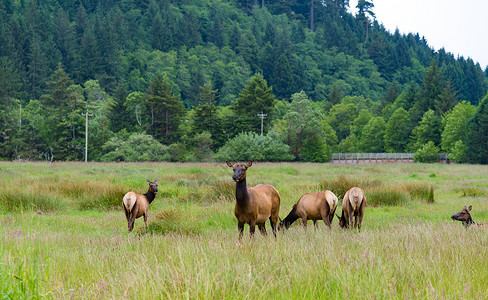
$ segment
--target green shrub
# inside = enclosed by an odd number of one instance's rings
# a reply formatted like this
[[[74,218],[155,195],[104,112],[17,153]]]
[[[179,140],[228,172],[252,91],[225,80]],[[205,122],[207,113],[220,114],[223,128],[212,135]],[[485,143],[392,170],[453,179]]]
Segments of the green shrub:
[[[293,155],[289,154],[289,146],[281,142],[278,136],[272,132],[265,136],[262,136],[251,132],[249,133],[242,133],[230,140],[220,149],[216,155],[216,159],[221,160],[231,160],[235,161],[239,160],[244,161],[250,160],[259,161],[289,161],[294,159]]]
[[[459,163],[463,163],[467,161],[466,154],[467,147],[461,140],[457,140],[454,144],[453,148],[451,150],[451,154],[450,152],[447,159],[452,160]]]
[[[107,162],[116,161],[137,162],[148,161],[160,161],[169,160],[170,156],[168,152],[168,148],[160,143],[151,136],[144,133],[133,133],[127,139],[125,135],[119,135],[114,137],[104,144],[102,148],[105,153],[101,158],[101,161]]]
[[[430,163],[437,162],[439,159],[439,155],[440,149],[431,141],[429,141],[429,142],[425,144],[419,149],[415,152],[414,159],[415,162],[424,163]]]

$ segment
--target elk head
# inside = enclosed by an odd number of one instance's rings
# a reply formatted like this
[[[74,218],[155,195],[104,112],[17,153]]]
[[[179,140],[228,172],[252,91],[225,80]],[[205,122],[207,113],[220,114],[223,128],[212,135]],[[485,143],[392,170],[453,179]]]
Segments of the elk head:
[[[466,227],[470,225],[475,223],[472,218],[470,214],[470,212],[472,208],[471,204],[468,208],[465,205],[462,211],[452,216],[451,217],[452,220],[457,221],[461,221]]]
[[[246,164],[232,164],[231,162],[227,161],[226,160],[226,164],[230,167],[233,168],[234,172],[233,177],[232,177],[235,182],[243,181],[246,180],[246,172],[249,167],[251,167],[252,163],[252,161],[250,161]]]
[[[347,230],[348,226],[348,225],[345,217],[342,217],[337,214],[336,215],[339,220],[339,224],[340,228],[346,228]]]
[[[149,184],[149,191],[155,194],[159,193],[158,192],[158,180],[157,178],[152,182],[147,179],[146,179]]]

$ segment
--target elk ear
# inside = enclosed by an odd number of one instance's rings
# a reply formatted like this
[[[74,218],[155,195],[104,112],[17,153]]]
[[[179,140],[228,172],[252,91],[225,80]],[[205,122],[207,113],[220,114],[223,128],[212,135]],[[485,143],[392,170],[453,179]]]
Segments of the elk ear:
[[[470,205],[467,210],[468,212],[471,211],[472,207],[472,205]]]
[[[154,181],[154,183],[158,182],[158,181],[157,177]]]
[[[226,161],[226,163],[229,167],[233,167],[232,163],[230,161]]]
[[[150,180],[146,179],[148,183],[149,182],[150,184]]]
[[[251,160],[245,165],[246,169],[252,166],[253,161]]]

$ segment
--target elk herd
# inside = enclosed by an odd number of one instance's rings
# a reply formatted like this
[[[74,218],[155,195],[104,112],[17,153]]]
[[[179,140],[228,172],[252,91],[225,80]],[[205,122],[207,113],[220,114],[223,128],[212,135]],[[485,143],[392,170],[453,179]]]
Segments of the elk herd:
[[[277,190],[270,184],[260,184],[253,187],[247,186],[246,179],[246,170],[252,166],[252,160],[245,164],[234,164],[226,160],[226,164],[234,171],[232,178],[236,182],[235,196],[236,200],[234,212],[238,222],[239,238],[242,238],[245,224],[249,225],[251,238],[255,232],[256,225],[263,235],[267,234],[265,224],[268,218],[275,238],[277,229],[288,229],[296,220],[301,219],[306,231],[308,220],[312,220],[317,228],[317,220],[323,220],[326,226],[330,229],[335,214],[339,220],[340,228],[361,231],[361,226],[367,201],[363,190],[358,187],[351,187],[345,194],[342,201],[342,211],[341,216],[335,213],[338,203],[338,198],[332,191],[328,190],[312,193],[307,193],[301,196],[290,212],[282,221],[279,217],[280,196]],[[145,194],[141,194],[130,191],[123,198],[122,205],[127,219],[129,232],[133,231],[135,219],[144,216],[145,225],[147,228],[147,216],[149,204],[154,200],[158,191],[158,182],[157,178],[152,182],[148,180],[149,188]],[[452,220],[460,221],[467,227],[473,224],[485,227],[488,223],[475,223],[471,217],[470,212],[473,206],[465,207],[462,211],[452,216]]]

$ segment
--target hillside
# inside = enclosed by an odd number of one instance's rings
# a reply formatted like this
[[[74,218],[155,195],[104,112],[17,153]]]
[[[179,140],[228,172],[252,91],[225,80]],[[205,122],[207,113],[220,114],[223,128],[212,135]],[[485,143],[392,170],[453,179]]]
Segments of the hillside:
[[[3,71],[0,82],[2,124],[1,130],[2,157],[9,158],[81,160],[84,154],[84,120],[79,114],[88,109],[96,114],[89,124],[95,127],[91,146],[92,159],[99,160],[109,151],[102,147],[120,131],[119,138],[125,141],[132,132],[145,132],[165,146],[180,147],[182,153],[193,152],[196,134],[210,131],[210,149],[215,152],[228,140],[242,132],[259,131],[252,118],[266,107],[268,115],[264,130],[277,132],[282,142],[293,148],[290,135],[280,133],[279,121],[285,121],[292,95],[303,91],[314,107],[320,110],[322,121],[330,125],[337,136],[337,146],[350,135],[349,127],[343,130],[334,124],[334,106],[348,103],[356,106],[353,121],[365,107],[373,118],[381,116],[386,124],[395,110],[401,106],[412,115],[409,127],[412,131],[430,108],[439,119],[464,99],[476,106],[488,90],[487,74],[470,59],[458,58],[442,50],[435,52],[420,35],[391,33],[369,17],[367,6],[355,16],[347,12],[348,1],[339,0],[315,1],[264,1],[253,7],[253,1],[158,1],[136,0],[114,1],[21,1],[11,0],[0,3],[0,64]],[[268,105],[253,107],[246,121],[238,114],[239,100],[255,74],[260,74],[274,97]],[[219,120],[198,130],[194,119],[202,103],[207,103]],[[296,149],[289,152],[297,159],[308,159]],[[348,150],[330,144],[327,152]],[[176,153],[170,157],[186,160],[187,154]],[[200,117],[207,119],[208,110],[200,110]],[[434,143],[440,146],[441,129]],[[352,145],[349,150],[366,151]],[[19,107],[25,107],[22,116]]]

